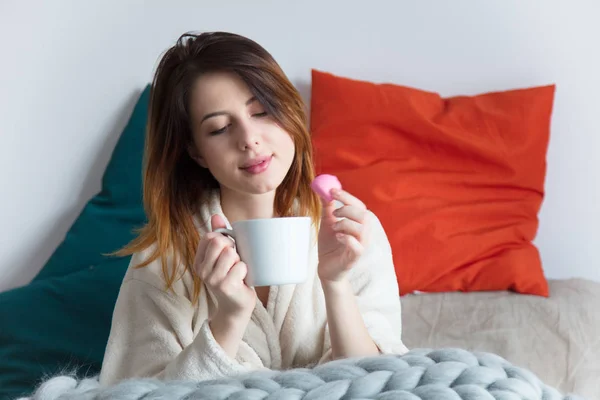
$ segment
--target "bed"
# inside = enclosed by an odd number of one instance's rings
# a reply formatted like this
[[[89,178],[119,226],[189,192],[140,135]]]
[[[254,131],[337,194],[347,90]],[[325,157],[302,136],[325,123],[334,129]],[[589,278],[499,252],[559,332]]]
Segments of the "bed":
[[[72,375],[48,377],[27,400],[54,400],[64,398],[108,398],[116,400],[151,398],[166,400],[186,398],[226,399],[251,398],[274,398],[291,399],[316,398],[331,399],[354,398],[468,399],[591,400],[600,398],[600,340],[597,335],[600,330],[600,284],[582,279],[550,280],[550,298],[506,292],[414,294],[403,297],[404,342],[411,348],[409,353],[399,356],[385,356],[338,360],[315,367],[278,371],[263,370],[236,377],[198,382],[163,381],[152,379],[134,379],[106,387],[99,386],[95,376],[85,379]]]
[[[419,347],[436,348],[449,346],[495,353],[515,364],[528,368],[548,384],[555,387],[564,393],[574,393],[590,399],[600,399],[600,283],[582,279],[550,280],[550,298],[506,292],[418,294],[403,296],[403,339],[409,348]]]
[[[97,374],[100,368],[115,300],[129,260],[103,256],[130,242],[133,230],[145,222],[141,198],[141,166],[149,89],[146,85],[119,140],[103,177],[102,191],[88,202],[64,240],[30,285],[0,294],[0,398],[28,394],[46,378],[76,369],[79,377]],[[470,287],[470,291],[440,290],[435,293],[406,294],[402,296],[403,318],[403,340],[409,348],[456,348],[494,353],[515,365],[528,368],[544,382],[565,393],[573,393],[591,400],[600,398],[600,283],[579,279],[549,281],[549,296],[524,294],[506,290],[475,290],[481,287]],[[477,252],[470,252],[464,233],[452,235],[459,226],[456,215],[448,219],[449,236],[454,236],[464,248],[451,247],[437,236],[440,232],[439,218],[425,217],[436,229],[420,231],[425,239],[436,239],[416,246],[430,258],[429,271],[422,268],[421,253],[412,253],[416,262],[410,263],[400,259],[396,264],[400,274],[411,268],[425,281],[441,265],[445,266],[448,286],[468,280],[458,274],[470,269],[473,276],[488,276],[477,283],[485,284],[504,271],[499,267],[512,260],[498,259],[496,265],[482,264],[479,268],[471,259],[482,259]],[[398,223],[398,226],[389,225],[393,218],[385,217],[386,209],[394,217],[400,215],[411,218],[419,211],[421,194],[413,195],[403,189],[397,193],[410,195],[413,209],[399,209],[408,203],[385,195],[390,204],[381,203],[377,215],[383,219],[396,254],[403,257],[416,247],[412,241],[402,242],[398,238],[409,238],[413,235],[402,235],[402,230],[425,225]],[[526,290],[546,291],[541,266],[520,262],[511,264],[507,280]],[[531,225],[527,225],[528,235],[534,236],[542,190],[533,188],[526,193],[536,193],[534,202],[526,207]],[[452,269],[449,264],[436,261],[459,254],[472,257],[461,261],[470,268]],[[515,215],[510,192],[509,200],[499,212],[498,218],[503,221]],[[469,237],[470,247],[479,248],[482,229],[474,229]],[[459,220],[479,220],[467,202]],[[500,242],[489,245],[512,246],[515,239],[502,237]],[[538,253],[529,245],[528,259],[538,260]],[[474,191],[472,203],[478,203],[482,192]],[[443,250],[452,249],[452,255],[432,249],[433,244]],[[324,113],[321,119],[331,123],[330,113]],[[506,188],[500,183],[496,182],[485,187]],[[519,229],[507,229],[507,233],[520,235]],[[432,180],[431,187],[438,191],[438,181]],[[410,181],[407,186],[411,191],[416,186]],[[398,113],[394,107],[389,115]],[[341,109],[340,116],[349,114]],[[423,282],[413,282],[417,288]],[[432,261],[432,254],[440,258]]]

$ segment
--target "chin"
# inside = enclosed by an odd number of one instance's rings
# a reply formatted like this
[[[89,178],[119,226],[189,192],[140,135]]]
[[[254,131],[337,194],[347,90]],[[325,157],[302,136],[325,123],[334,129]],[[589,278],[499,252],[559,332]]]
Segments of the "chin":
[[[263,179],[258,179],[247,181],[245,185],[243,185],[246,192],[254,194],[264,194],[272,192],[276,190],[280,186],[283,181],[284,177],[265,176]]]
[[[273,183],[263,183],[265,184],[256,185],[252,185],[248,188],[247,192],[254,194],[264,194],[269,193],[274,191],[278,188],[279,184]]]

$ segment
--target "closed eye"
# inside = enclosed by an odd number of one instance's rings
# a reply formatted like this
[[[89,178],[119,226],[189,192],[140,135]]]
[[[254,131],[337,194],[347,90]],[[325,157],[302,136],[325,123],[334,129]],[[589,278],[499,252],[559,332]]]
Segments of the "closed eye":
[[[226,132],[227,128],[232,124],[229,124],[225,126],[224,127],[210,132],[210,135],[217,135]]]
[[[228,124],[222,128],[209,132],[210,135],[216,135],[221,134],[226,132],[229,126],[231,126],[231,124]],[[252,114],[253,117],[259,118],[263,118],[267,116],[268,116],[268,112],[264,111],[264,112]]]

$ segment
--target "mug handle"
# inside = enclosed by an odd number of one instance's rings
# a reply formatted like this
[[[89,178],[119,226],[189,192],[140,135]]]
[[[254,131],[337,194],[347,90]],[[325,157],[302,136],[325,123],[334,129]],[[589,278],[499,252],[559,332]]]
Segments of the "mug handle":
[[[235,235],[233,230],[225,228],[219,228],[217,229],[216,229],[212,232],[223,234],[227,236],[235,243]]]

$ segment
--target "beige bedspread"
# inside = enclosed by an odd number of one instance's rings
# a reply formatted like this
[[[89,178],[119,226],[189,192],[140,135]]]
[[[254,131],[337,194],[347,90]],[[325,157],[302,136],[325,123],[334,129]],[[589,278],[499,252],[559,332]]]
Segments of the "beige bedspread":
[[[403,339],[408,348],[423,347],[433,348],[455,347],[496,353],[514,364],[528,368],[539,376],[541,380],[565,393],[577,394],[591,400],[600,400],[600,283],[577,279],[573,280],[550,280],[550,298],[545,298],[506,292],[421,294],[402,296],[403,314]]]

